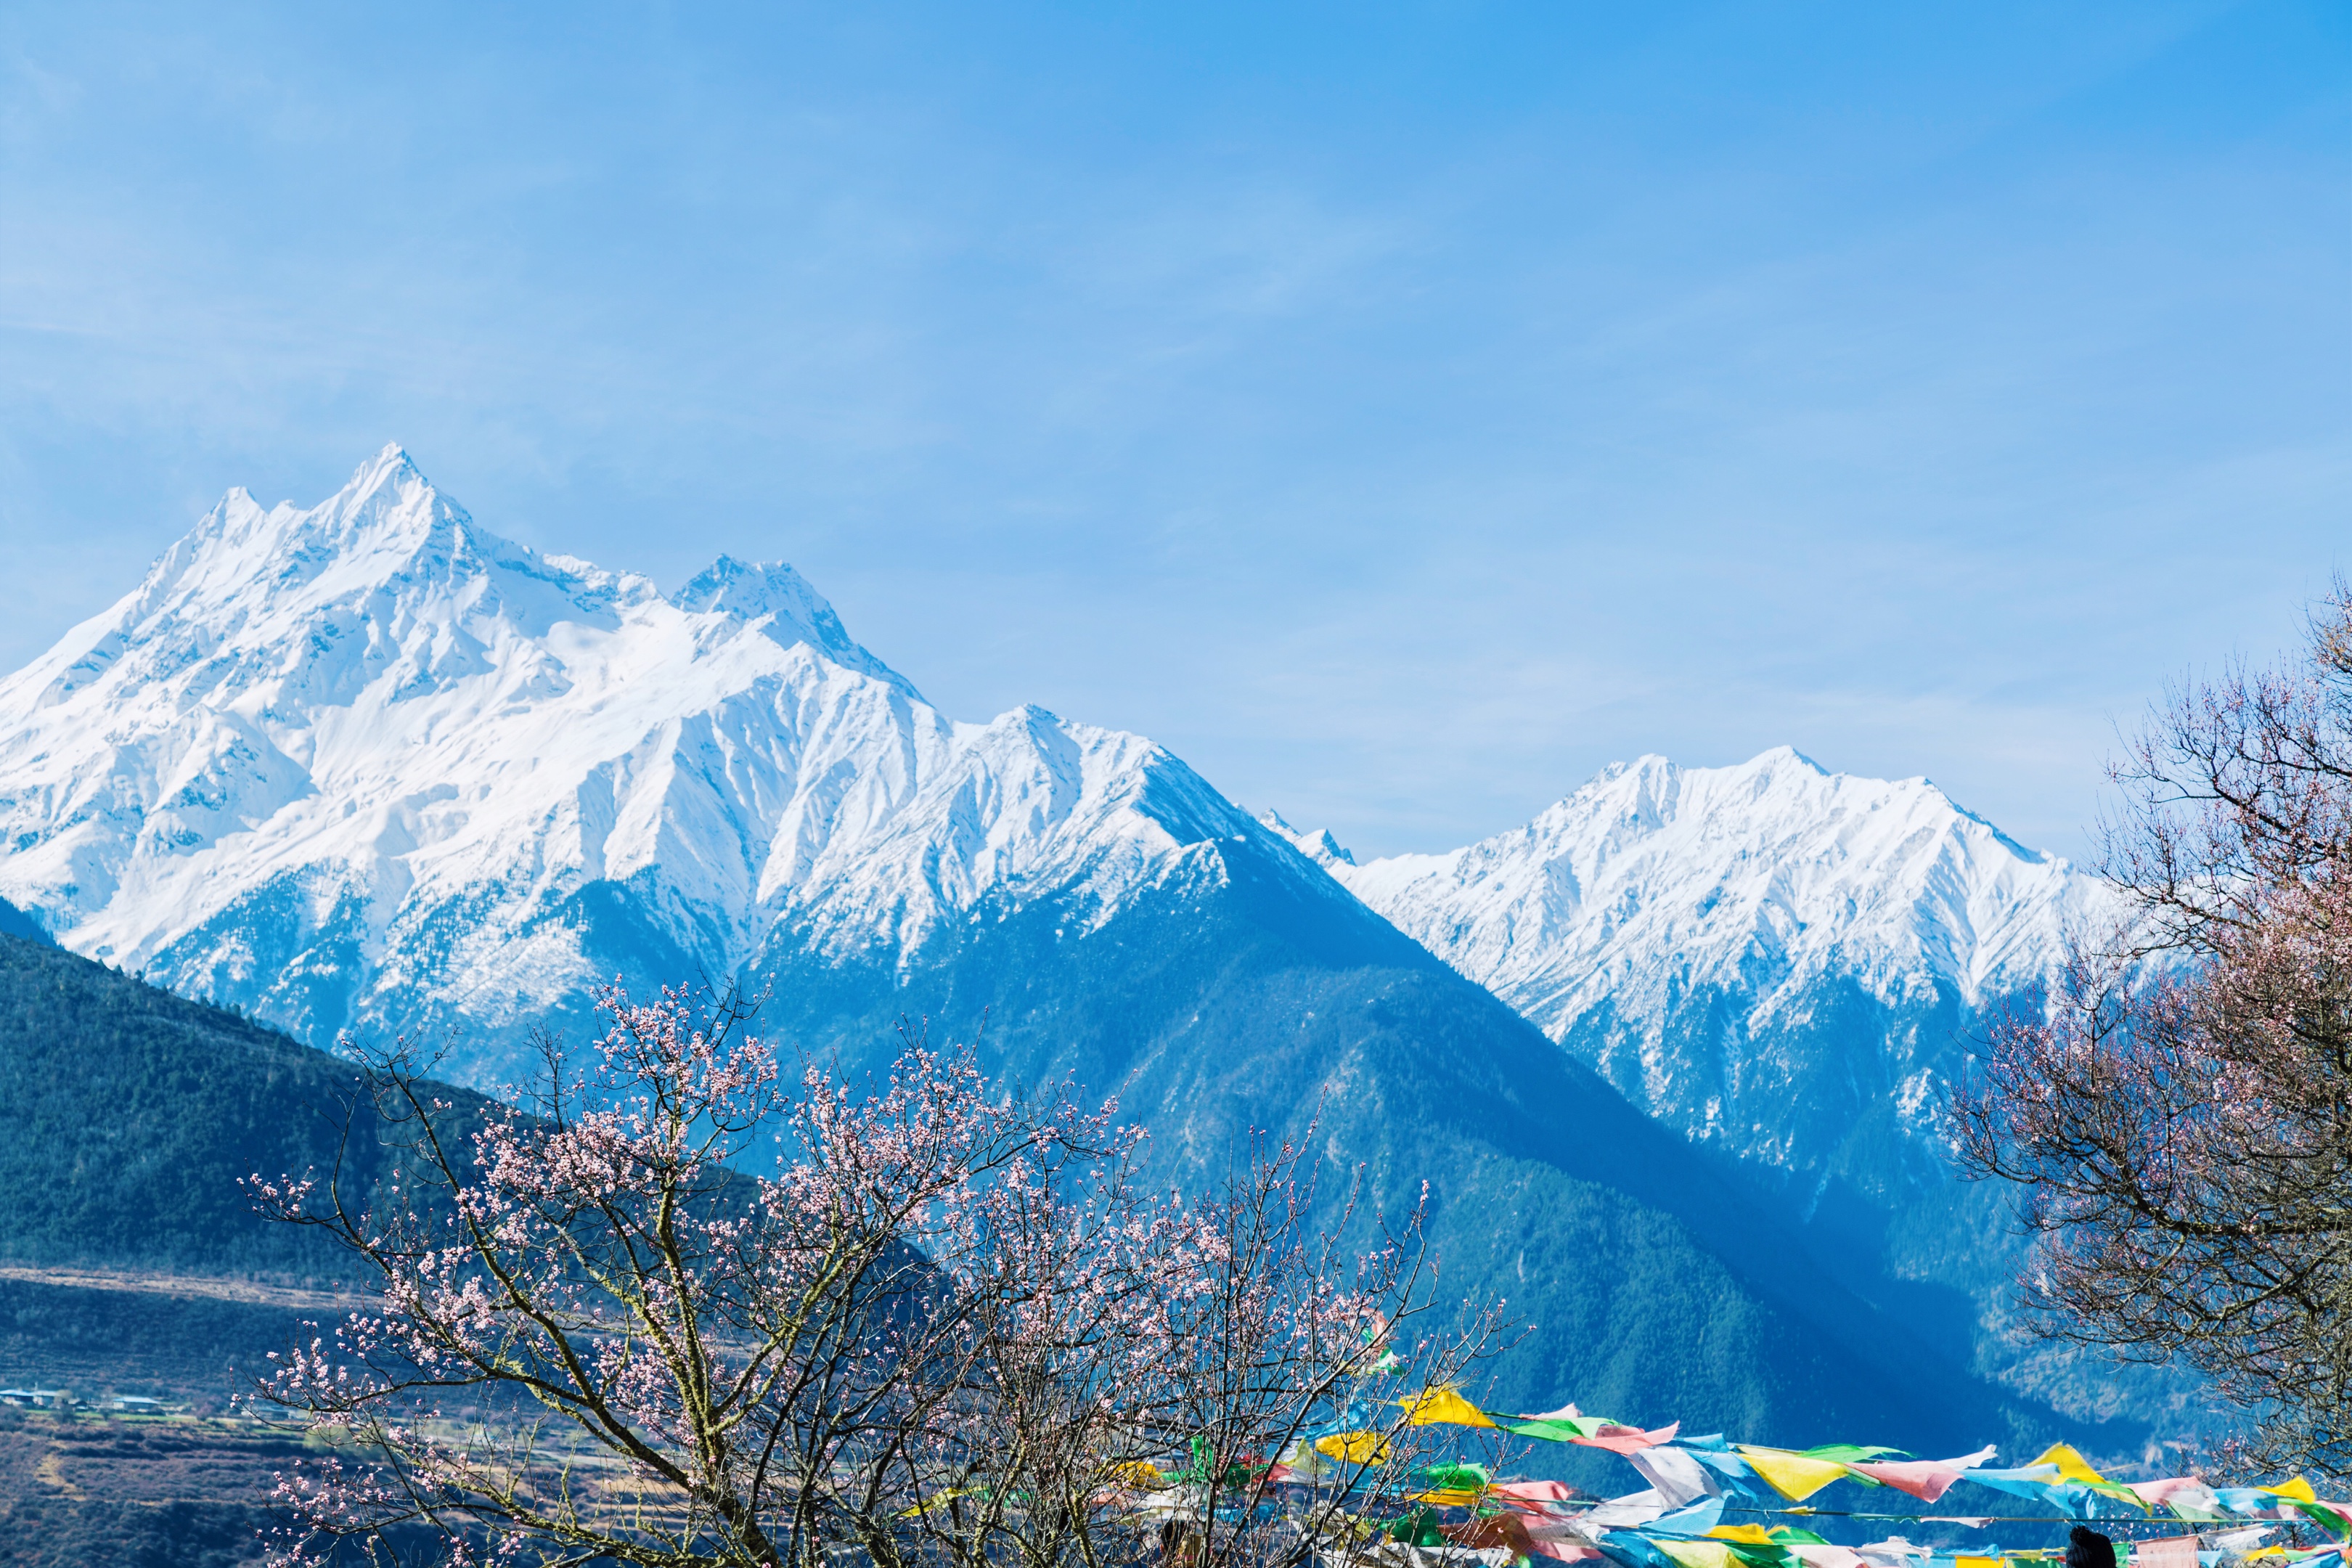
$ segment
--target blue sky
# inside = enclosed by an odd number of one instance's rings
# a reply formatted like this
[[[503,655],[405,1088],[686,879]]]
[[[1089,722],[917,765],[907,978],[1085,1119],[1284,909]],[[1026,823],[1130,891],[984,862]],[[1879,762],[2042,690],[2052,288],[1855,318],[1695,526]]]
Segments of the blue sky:
[[[961,718],[1028,701],[1162,740],[1231,795],[1376,852],[1446,847],[1518,823],[1609,761],[1652,751],[1705,764],[1790,742],[1833,769],[1934,779],[2023,840],[2078,852],[2105,754],[2168,678],[2284,646],[2344,557],[2352,437],[2352,16],[2338,4],[810,6],[121,6],[18,0],[0,18],[0,658],[11,668],[116,595],[226,487],[314,501],[389,438],[496,531],[677,584],[718,552],[792,560],[836,602],[852,631]]]

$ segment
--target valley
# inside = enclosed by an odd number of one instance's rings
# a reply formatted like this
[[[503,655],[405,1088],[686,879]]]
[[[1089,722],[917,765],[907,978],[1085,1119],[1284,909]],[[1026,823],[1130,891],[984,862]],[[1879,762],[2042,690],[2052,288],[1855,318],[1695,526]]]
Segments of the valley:
[[[424,1041],[460,1096],[495,1095],[525,1068],[534,1029],[588,1038],[588,985],[741,983],[763,997],[760,1031],[811,1058],[878,1070],[908,1026],[980,1042],[992,1070],[1014,1083],[1076,1082],[1146,1129],[1154,1180],[1213,1182],[1258,1132],[1311,1141],[1330,1186],[1393,1216],[1429,1183],[1433,1241],[1450,1289],[1507,1300],[1525,1331],[1490,1373],[1501,1408],[1595,1407],[1796,1447],[1852,1435],[1931,1453],[2069,1439],[2112,1460],[2137,1460],[2159,1424],[2194,1424],[2192,1390],[2017,1342],[2000,1293],[2019,1256],[1995,1194],[1948,1176],[1934,1107],[1991,1010],[2032,1002],[2067,931],[2105,909],[2092,879],[2011,841],[1928,785],[1835,776],[1786,749],[1730,769],[1682,769],[1654,757],[1609,772],[1523,828],[1450,854],[1357,863],[1335,840],[1244,809],[1149,739],[1023,708],[982,724],[950,719],[851,636],[791,568],[722,561],[677,592],[491,534],[389,447],[324,504],[267,510],[234,491],[128,595],[0,688],[0,1363],[8,1375],[212,1407],[293,1327],[349,1302],[344,1264],[255,1220],[236,1180],[352,1158],[363,1181],[383,1171],[338,1038]]]

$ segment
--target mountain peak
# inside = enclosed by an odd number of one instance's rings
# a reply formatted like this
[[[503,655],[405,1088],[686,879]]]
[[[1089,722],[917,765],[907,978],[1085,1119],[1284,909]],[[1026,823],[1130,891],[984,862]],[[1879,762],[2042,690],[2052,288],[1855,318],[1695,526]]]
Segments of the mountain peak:
[[[1557,1034],[1589,1007],[1641,1005],[1706,984],[1754,987],[1762,1001],[1798,994],[1822,973],[1848,974],[1871,992],[1892,995],[1923,984],[1946,984],[1971,1004],[1990,988],[2040,977],[2067,925],[2093,910],[2101,890],[2063,861],[2027,850],[1923,779],[1887,781],[1832,772],[1785,745],[1729,767],[1682,768],[1656,755],[1611,766],[1527,824],[1445,856],[1408,856],[1330,869],[1370,906]]]
[[[1276,811],[1270,808],[1259,814],[1257,821],[1286,839],[1309,858],[1328,868],[1335,865],[1356,866],[1357,862],[1351,851],[1340,845],[1329,829],[1305,831],[1295,827]]]
[[[0,893],[76,951],[153,971],[184,989],[258,1002],[315,1038],[367,1017],[404,1028],[422,1006],[504,1030],[521,1006],[554,1005],[596,976],[738,966],[781,931],[848,951],[922,942],[982,900],[1018,904],[1038,887],[1106,909],[1172,876],[1208,875],[1193,847],[1231,837],[1244,818],[1143,738],[1066,722],[1033,705],[985,724],[955,724],[850,637],[831,605],[789,565],[722,557],[669,597],[646,579],[512,543],[483,530],[390,444],[317,507],[262,506],[231,490],[131,594],[0,685]]]
[[[321,578],[386,577],[420,571],[438,575],[478,574],[493,560],[528,557],[532,552],[486,531],[435,487],[397,443],[390,443],[357,468],[340,490],[307,509],[285,500],[265,510],[245,487],[233,488],[193,529],[157,560],[135,597],[152,610],[176,599],[226,600],[258,590],[268,595]]]
[[[805,644],[833,661],[888,682],[912,700],[923,700],[912,684],[851,637],[832,605],[791,565],[781,561],[746,563],[724,553],[670,597],[671,604],[689,614],[720,614],[760,625],[762,633],[784,647]]]
[[[357,468],[345,489],[372,490],[387,482],[397,484],[404,479],[428,486],[430,482],[416,466],[407,450],[398,441],[390,441]]]
[[[711,564],[670,596],[672,603],[689,613],[721,611],[749,619],[782,611],[806,620],[823,616],[839,624],[829,604],[790,564],[780,561],[746,563],[723,552]]]
[[[1768,749],[1752,759],[1745,765],[1749,768],[1768,770],[1787,765],[1796,766],[1823,777],[1832,776],[1832,771],[1792,745],[1783,743]]]

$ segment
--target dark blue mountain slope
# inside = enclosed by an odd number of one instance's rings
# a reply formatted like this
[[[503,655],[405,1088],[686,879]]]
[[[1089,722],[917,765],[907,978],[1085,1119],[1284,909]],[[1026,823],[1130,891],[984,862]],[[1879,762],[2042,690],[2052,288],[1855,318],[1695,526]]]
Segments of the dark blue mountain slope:
[[[1244,1149],[1253,1129],[1316,1138],[1332,1187],[1359,1169],[1381,1210],[1402,1214],[1426,1178],[1447,1290],[1502,1296],[1528,1330],[1496,1367],[1487,1395],[1506,1408],[1543,1409],[1566,1402],[1652,1425],[1670,1420],[1765,1442],[1886,1441],[1925,1452],[1958,1451],[1986,1440],[2030,1441],[2070,1426],[1975,1378],[1903,1317],[1867,1301],[1811,1258],[1794,1221],[1729,1170],[1650,1120],[1513,1012],[1355,902],[1244,843],[1217,846],[1223,874],[1161,887],[1088,930],[1081,911],[1041,902],[982,917],[910,953],[823,958],[806,933],[782,932],[751,978],[769,993],[762,1022],[771,1034],[866,1068],[887,1060],[901,1016],[960,1036],[984,1026],[987,1056],[1002,1071],[1031,1082],[1072,1076],[1147,1128],[1160,1173],[1190,1183],[1214,1177]]]

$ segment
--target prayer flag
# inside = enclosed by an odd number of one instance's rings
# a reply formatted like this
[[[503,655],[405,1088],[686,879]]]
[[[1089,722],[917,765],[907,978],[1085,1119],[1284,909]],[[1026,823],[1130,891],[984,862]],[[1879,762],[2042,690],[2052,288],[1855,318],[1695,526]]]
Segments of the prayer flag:
[[[1794,1452],[1739,1445],[1739,1451],[1753,1469],[1783,1496],[1793,1501],[1801,1501],[1846,1475],[1846,1467],[1834,1461],[1814,1458]]]

